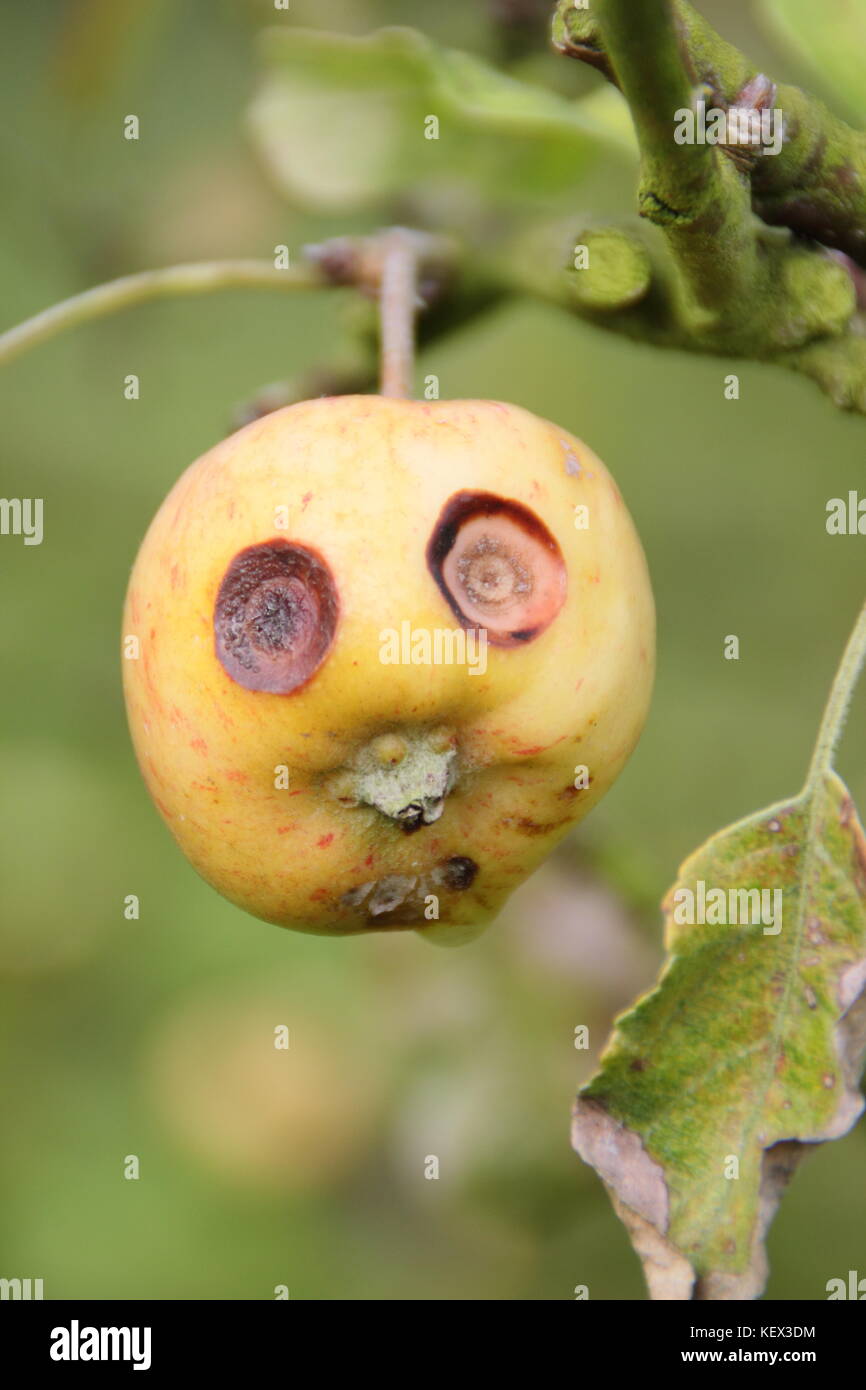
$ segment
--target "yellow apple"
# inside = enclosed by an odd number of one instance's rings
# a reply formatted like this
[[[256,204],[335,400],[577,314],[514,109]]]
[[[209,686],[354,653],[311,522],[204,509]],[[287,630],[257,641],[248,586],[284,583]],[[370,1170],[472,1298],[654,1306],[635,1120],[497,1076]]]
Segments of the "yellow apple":
[[[156,805],[190,862],[219,892],[257,917],[295,929],[336,935],[409,926],[437,941],[458,942],[477,934],[524,879],[612,784],[637,742],[646,717],[654,671],[654,606],[642,548],[617,486],[601,462],[577,438],[513,405],[484,401],[417,402],[364,396],[321,398],[275,411],[231,436],[192,465],[171,491],[149,529],[133,568],[124,615],[124,682],[131,731],[143,773]]]

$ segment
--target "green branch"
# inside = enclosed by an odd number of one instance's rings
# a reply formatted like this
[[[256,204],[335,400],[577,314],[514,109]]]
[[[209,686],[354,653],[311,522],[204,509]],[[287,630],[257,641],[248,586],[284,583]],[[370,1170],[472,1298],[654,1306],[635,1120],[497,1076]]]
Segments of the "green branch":
[[[644,0],[636,7],[627,0],[595,0],[594,7],[617,80],[630,106],[641,153],[640,214],[662,228],[680,271],[682,298],[679,311],[695,334],[717,333],[722,325],[733,319],[744,299],[754,300],[768,289],[767,263],[758,257],[752,227],[747,183],[716,147],[708,144],[674,144],[676,112],[691,109],[694,96],[669,0]]]
[[[774,104],[785,120],[785,141],[778,155],[754,161],[751,178],[755,212],[770,225],[782,225],[842,251],[866,267],[866,136],[832,114],[821,101],[793,86],[771,83],[746,56],[725,40],[684,0],[674,0],[664,7],[675,21],[693,84],[705,88],[711,105],[724,109],[743,105],[743,98],[760,78],[774,91]],[[611,0],[595,0],[591,10],[576,9],[566,0],[561,0],[554,21],[554,42],[561,52],[588,62],[625,91],[607,14]],[[656,68],[655,49],[645,49],[654,59],[647,67]],[[634,19],[649,6],[641,2]]]
[[[692,226],[708,206],[715,207],[727,192],[722,168],[714,158],[711,146],[695,144],[682,147],[677,161],[670,158],[675,111],[692,106],[692,87],[683,63],[669,0],[643,0],[637,8],[626,0],[595,0],[594,11],[603,30],[617,83],[629,103],[642,158],[640,204],[641,214],[662,227]]]
[[[572,0],[559,0],[553,23],[554,44],[562,53],[592,65],[622,91],[630,107],[641,156],[639,210],[662,234],[642,247],[641,239],[618,229],[586,229],[575,240],[593,246],[588,265],[561,279],[554,294],[586,317],[637,338],[694,351],[777,362],[812,378],[842,407],[866,412],[866,356],[862,321],[857,313],[857,261],[866,265],[866,138],[832,115],[823,105],[793,87],[778,87],[708,25],[684,0],[593,0],[592,10],[575,8]],[[674,132],[683,111],[697,113],[699,99],[711,110],[746,112],[756,121],[764,111],[781,121],[782,142],[777,154],[731,143],[678,143]],[[629,283],[637,269],[646,281],[638,295]]]
[[[779,155],[757,160],[752,171],[752,191],[756,213],[767,223],[783,226],[842,251],[866,267],[866,134],[855,130],[828,110],[824,104],[795,86],[780,84],[775,87],[775,106],[784,116],[785,140]],[[679,25],[695,77],[712,91],[714,101],[725,108],[734,105],[758,74],[754,64],[724,39],[684,0],[675,0]]]

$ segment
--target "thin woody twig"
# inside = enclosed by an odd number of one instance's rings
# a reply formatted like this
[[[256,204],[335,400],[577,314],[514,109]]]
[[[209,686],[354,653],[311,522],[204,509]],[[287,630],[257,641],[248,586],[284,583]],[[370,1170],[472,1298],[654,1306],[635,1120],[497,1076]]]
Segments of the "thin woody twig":
[[[308,290],[330,283],[317,267],[307,264],[285,269],[277,269],[272,261],[246,260],[230,260],[180,265],[129,275],[94,288],[54,305],[0,335],[0,364],[6,363],[27,350],[75,326],[98,319],[114,312],[155,299],[233,289]]]

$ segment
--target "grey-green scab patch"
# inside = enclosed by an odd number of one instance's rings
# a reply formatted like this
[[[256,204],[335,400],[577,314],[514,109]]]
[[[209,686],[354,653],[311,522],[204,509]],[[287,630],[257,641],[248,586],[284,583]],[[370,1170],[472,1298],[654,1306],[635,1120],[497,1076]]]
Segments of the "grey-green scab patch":
[[[385,877],[378,882],[367,904],[367,909],[372,917],[391,912],[404,904],[413,893],[417,885],[417,878],[399,875],[391,875]]]
[[[479,865],[467,856],[452,856],[421,875],[387,875],[377,880],[370,880],[344,893],[340,900],[340,906],[350,910],[361,909],[372,922],[384,917],[383,926],[398,925],[422,928],[427,920],[425,909],[431,897],[438,902],[438,894],[441,888],[453,893],[461,893],[471,888],[479,872]]]
[[[441,750],[432,747],[426,735],[406,736],[407,751],[400,764],[384,768],[370,749],[360,755],[354,778],[354,791],[358,801],[376,808],[384,815],[410,830],[435,822],[442,814],[445,798],[454,782],[456,749],[452,747]]]

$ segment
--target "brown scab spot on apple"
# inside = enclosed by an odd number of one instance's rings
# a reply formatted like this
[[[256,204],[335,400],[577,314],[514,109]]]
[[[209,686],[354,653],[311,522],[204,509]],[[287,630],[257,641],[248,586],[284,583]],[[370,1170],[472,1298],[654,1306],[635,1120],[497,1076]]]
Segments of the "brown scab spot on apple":
[[[592,774],[588,774],[587,779],[587,786],[577,786],[572,783],[568,784],[559,794],[563,800],[570,801],[587,794],[591,789],[594,780]]]
[[[450,608],[463,627],[485,629],[489,643],[503,648],[528,644],[551,624],[563,606],[567,589],[566,565],[556,540],[541,520],[521,503],[484,492],[463,491],[453,495],[442,510],[427,547],[427,566]]]
[[[517,827],[526,835],[531,837],[540,836],[546,836],[559,829],[564,825],[569,823],[568,819],[564,820],[546,822],[536,821],[529,817],[520,817],[517,821]]]
[[[332,644],[339,614],[339,602],[335,582],[325,560],[310,548],[280,538],[239,551],[229,565],[220,584],[214,611],[215,650],[218,660],[232,679],[249,690],[288,695],[305,684],[321,666]]]

